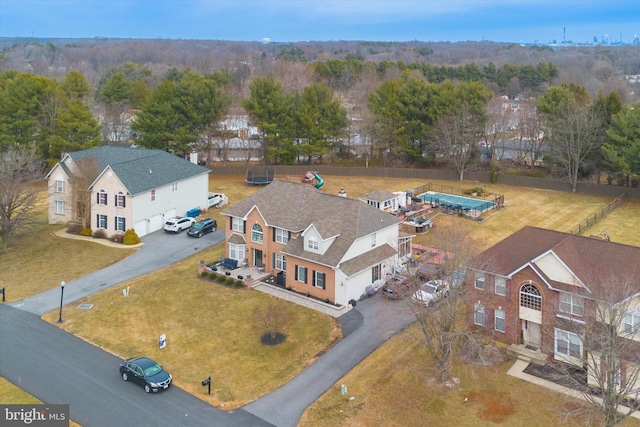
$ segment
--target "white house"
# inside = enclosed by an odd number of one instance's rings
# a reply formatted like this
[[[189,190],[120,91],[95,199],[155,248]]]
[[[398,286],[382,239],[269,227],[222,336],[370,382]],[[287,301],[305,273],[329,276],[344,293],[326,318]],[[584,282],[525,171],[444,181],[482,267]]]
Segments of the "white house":
[[[91,170],[92,179],[81,181],[89,184],[86,189],[90,194],[90,227],[93,231],[100,229],[113,234],[133,228],[140,237],[163,228],[164,220],[177,215],[183,216],[192,209],[206,209],[208,205],[209,184],[208,179],[209,169],[162,151],[136,148],[104,146],[65,154],[46,176],[48,183],[48,213],[49,223],[64,223],[79,219],[74,181],[80,181],[80,165],[84,161],[95,165]]]

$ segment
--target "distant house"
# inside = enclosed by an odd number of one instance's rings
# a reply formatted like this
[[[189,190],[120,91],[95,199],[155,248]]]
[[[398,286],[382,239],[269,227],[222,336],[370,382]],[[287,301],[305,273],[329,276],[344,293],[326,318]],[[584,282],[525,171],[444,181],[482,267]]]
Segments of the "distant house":
[[[324,193],[311,185],[275,180],[262,189],[222,213],[227,216],[226,235],[227,256],[245,264],[262,268],[276,276],[280,285],[315,297],[345,306],[350,300],[359,298],[368,288],[381,285],[392,272],[399,260],[411,255],[411,236],[400,235],[398,218],[358,200]]]
[[[197,208],[207,209],[208,203],[208,169],[162,151],[111,146],[104,146],[65,154],[46,176],[48,183],[48,213],[49,223],[65,223],[79,219],[78,194],[86,189],[90,194],[90,228],[94,231],[100,229],[113,234],[133,228],[140,237],[162,228],[165,220],[176,215],[185,215],[187,211]],[[82,165],[92,164],[91,177],[80,178]],[[74,185],[83,185],[87,188],[75,189]]]
[[[620,281],[594,280],[612,273],[631,280],[636,286],[640,285],[640,248],[587,237],[532,227],[525,227],[488,249],[473,260],[468,271],[473,280],[469,287],[467,303],[467,324],[470,329],[484,328],[495,340],[511,345],[510,349],[517,354],[527,353],[531,356],[540,356],[543,363],[549,358],[583,368],[594,359],[586,357],[588,352],[597,352],[596,348],[588,346],[589,337],[584,335],[588,325],[596,325],[597,296],[614,294],[612,286],[624,286]],[[624,314],[624,324],[619,333],[621,338],[636,341],[640,352],[640,295],[629,295],[633,303],[625,306],[629,311]],[[623,303],[616,300],[611,305]]]

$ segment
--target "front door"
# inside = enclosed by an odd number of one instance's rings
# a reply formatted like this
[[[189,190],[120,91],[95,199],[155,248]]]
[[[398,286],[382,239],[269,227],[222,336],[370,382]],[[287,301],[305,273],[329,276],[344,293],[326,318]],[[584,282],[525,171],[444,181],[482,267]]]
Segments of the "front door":
[[[540,328],[540,324],[536,323],[526,320],[522,320],[522,328],[524,344],[537,348],[540,348],[541,340]]]
[[[263,252],[262,250],[254,249],[254,265],[257,267],[264,267],[263,256]]]

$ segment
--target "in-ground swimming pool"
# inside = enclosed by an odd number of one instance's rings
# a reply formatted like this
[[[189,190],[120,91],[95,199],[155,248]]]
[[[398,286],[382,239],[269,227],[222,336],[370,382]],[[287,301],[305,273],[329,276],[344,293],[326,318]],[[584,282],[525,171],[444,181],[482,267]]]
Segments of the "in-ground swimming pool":
[[[431,203],[444,208],[460,210],[467,212],[472,212],[477,215],[483,212],[491,209],[495,207],[496,203],[492,201],[485,200],[453,195],[429,191],[418,196],[420,198],[426,203]]]

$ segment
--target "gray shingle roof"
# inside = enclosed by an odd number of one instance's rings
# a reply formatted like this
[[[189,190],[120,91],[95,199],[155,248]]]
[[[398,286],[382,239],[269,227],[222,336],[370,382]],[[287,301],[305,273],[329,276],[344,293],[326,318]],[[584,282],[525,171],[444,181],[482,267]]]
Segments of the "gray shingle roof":
[[[396,195],[386,190],[376,190],[366,194],[361,199],[374,201],[381,202],[389,200],[396,198]]]
[[[134,195],[202,174],[209,173],[208,169],[166,152],[158,150],[109,146],[102,146],[68,154],[75,161],[84,158],[95,158],[99,164],[101,172],[109,165],[119,178],[130,194]]]
[[[246,216],[255,205],[264,218],[267,226],[277,227],[294,232],[301,232],[313,223],[323,239],[338,236],[324,255],[315,254],[303,249],[303,239],[293,239],[283,248],[282,253],[297,256],[330,266],[337,266],[355,240],[401,222],[397,217],[368,205],[361,201],[324,193],[310,185],[278,180],[274,180],[263,189],[226,210],[222,214],[241,218]]]

